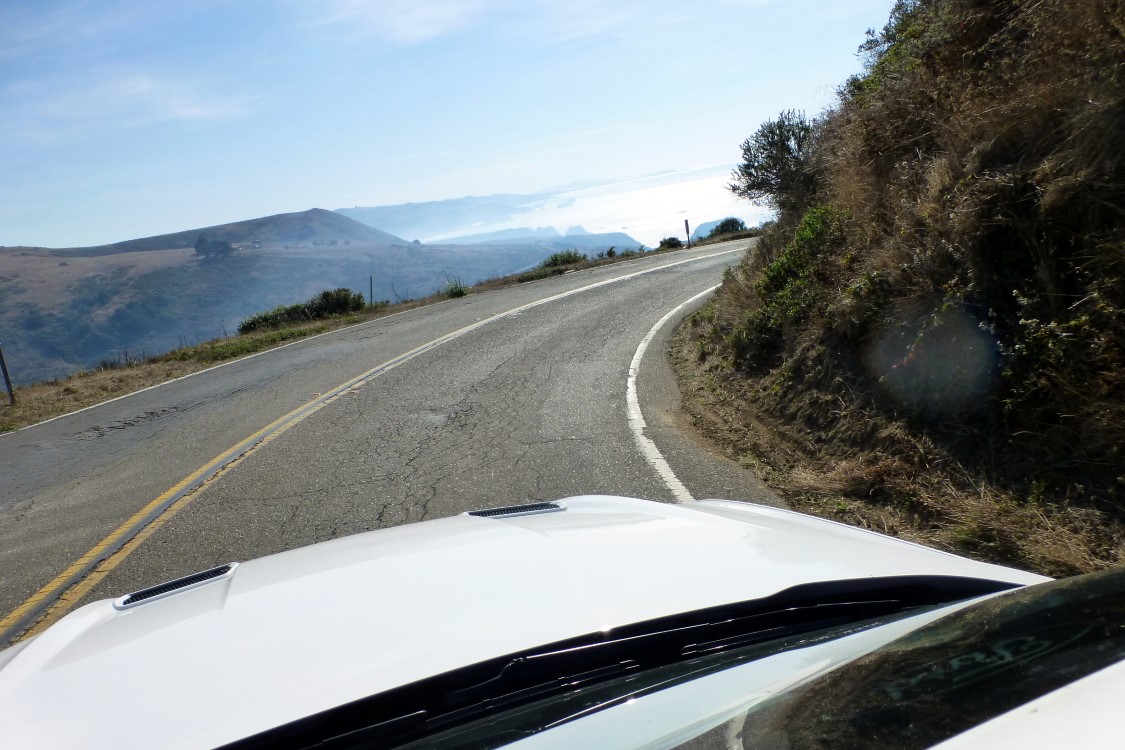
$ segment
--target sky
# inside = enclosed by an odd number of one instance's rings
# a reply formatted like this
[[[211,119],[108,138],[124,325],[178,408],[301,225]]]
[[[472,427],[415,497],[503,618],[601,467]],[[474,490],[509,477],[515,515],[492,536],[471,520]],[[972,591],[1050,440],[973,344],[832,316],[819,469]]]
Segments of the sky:
[[[814,114],[833,104],[835,88],[862,67],[856,51],[869,27],[882,28],[893,0],[436,0],[0,0],[0,245],[63,247],[101,244],[310,208],[373,206],[504,193],[576,192],[570,212],[539,217],[602,232],[644,225],[640,233],[661,233],[688,218],[695,224],[735,214],[755,224],[767,212],[733,197],[725,188],[741,156],[740,143],[785,108]]]

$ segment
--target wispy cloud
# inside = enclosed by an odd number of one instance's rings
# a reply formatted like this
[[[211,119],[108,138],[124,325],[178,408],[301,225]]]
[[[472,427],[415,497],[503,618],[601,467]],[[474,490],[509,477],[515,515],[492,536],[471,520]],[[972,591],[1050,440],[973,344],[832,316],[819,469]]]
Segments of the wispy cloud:
[[[656,3],[631,0],[606,4],[605,0],[538,0],[532,3],[516,0],[332,0],[326,5],[316,4],[319,14],[316,25],[347,29],[354,34],[377,37],[393,43],[411,45],[465,32],[486,24],[493,29],[502,29],[547,43],[564,43],[616,34],[634,33],[650,21],[683,14],[682,3],[670,1]],[[758,3],[764,0],[741,0]]]
[[[113,69],[22,81],[9,85],[0,92],[0,99],[9,112],[5,129],[10,136],[43,143],[82,137],[91,133],[140,128],[162,123],[180,121],[221,121],[241,118],[253,112],[259,100],[251,97],[201,93],[198,88],[186,82],[134,70]]]
[[[117,35],[137,28],[149,11],[144,5],[124,5],[86,0],[69,0],[65,2],[0,3],[0,59],[12,59],[31,56],[59,56],[59,40],[65,40],[70,47],[100,43]]]
[[[319,25],[344,26],[358,33],[378,36],[395,43],[406,45],[416,44],[458,32],[473,26],[479,19],[493,11],[515,6],[510,0],[333,0],[321,7],[327,7],[327,11],[315,22]]]

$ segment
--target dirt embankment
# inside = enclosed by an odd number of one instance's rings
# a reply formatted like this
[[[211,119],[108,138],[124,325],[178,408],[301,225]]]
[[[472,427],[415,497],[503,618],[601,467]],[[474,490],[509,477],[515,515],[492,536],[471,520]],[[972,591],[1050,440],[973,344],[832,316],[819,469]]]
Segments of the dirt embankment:
[[[766,200],[779,209],[779,221],[741,265],[729,272],[715,299],[680,329],[675,352],[688,406],[700,428],[730,455],[759,471],[793,506],[965,554],[1059,576],[1125,563],[1125,135],[1125,16],[1118,0],[896,0],[886,27],[865,42],[866,70],[841,85],[835,107],[811,121],[787,111],[747,140],[736,179],[746,197]]]

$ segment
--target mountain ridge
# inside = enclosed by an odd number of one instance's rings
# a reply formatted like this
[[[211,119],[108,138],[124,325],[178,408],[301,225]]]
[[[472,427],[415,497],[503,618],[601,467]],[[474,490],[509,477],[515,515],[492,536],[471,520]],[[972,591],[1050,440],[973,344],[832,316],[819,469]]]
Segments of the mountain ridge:
[[[398,245],[410,244],[404,239],[326,209],[313,208],[305,211],[284,213],[108,244],[104,245],[68,248],[7,248],[3,250],[45,250],[59,257],[90,257],[114,255],[124,253],[191,248],[200,235],[234,244],[244,243],[256,240],[263,242],[341,241]]]

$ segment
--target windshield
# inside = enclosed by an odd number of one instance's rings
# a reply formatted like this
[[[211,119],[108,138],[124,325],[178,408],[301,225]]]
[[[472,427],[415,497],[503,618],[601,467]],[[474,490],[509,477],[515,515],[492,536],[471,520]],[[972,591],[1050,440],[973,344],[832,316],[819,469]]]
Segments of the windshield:
[[[653,692],[742,664],[834,641],[908,615],[1011,588],[1009,583],[949,576],[904,576],[844,580],[795,586],[768,597],[688,612],[613,628],[486,661],[371,696],[242,740],[227,747],[393,747],[410,745],[461,747],[471,735],[473,747],[495,747]],[[838,660],[852,653],[847,646],[834,657]],[[793,675],[792,665],[778,674]]]
[[[752,747],[768,737],[783,737],[788,748],[851,747],[926,748],[1125,658],[1125,568],[1076,579],[1067,579],[1015,592],[958,612],[802,687],[748,712],[740,722],[745,746]]]
[[[526,750],[562,747],[657,747],[699,750],[743,748],[928,747],[1125,658],[1125,573],[1125,569],[1023,589],[975,603],[921,609],[682,662],[640,674],[629,675],[462,725],[403,747],[434,748],[514,746]]]

